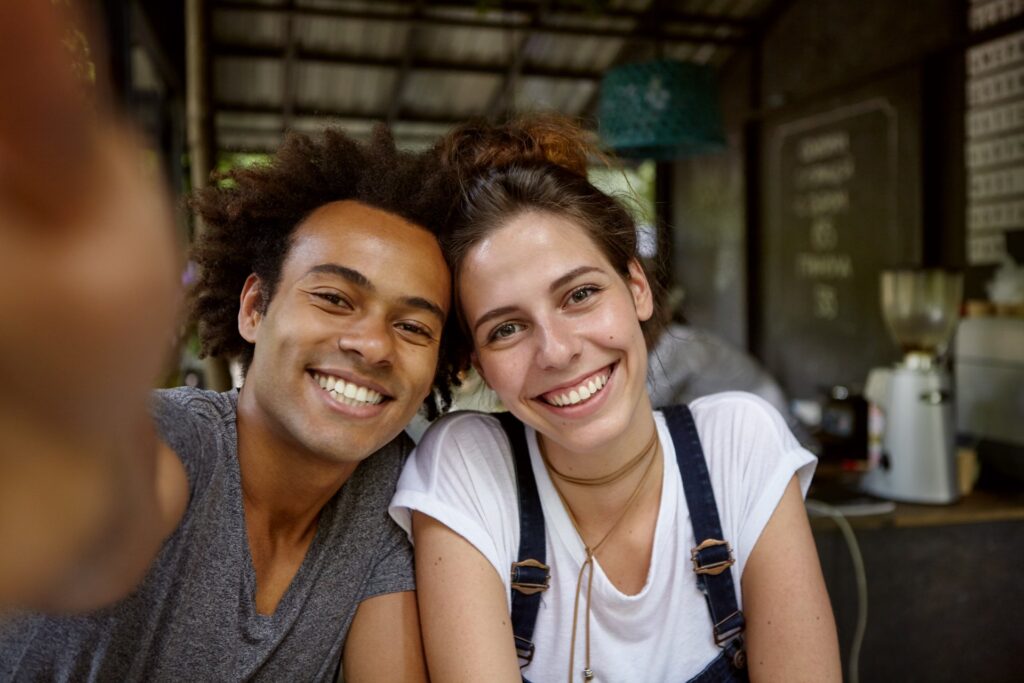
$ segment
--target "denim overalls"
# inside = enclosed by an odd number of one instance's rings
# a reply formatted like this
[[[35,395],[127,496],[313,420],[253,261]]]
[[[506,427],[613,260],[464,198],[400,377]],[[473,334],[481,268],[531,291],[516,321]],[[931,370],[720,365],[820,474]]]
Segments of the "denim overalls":
[[[734,563],[730,546],[724,539],[704,456],[694,422],[688,407],[681,405],[662,409],[675,449],[684,490],[695,538],[701,540],[691,553],[698,588],[704,593],[714,629],[715,642],[723,650],[706,668],[686,683],[727,683],[748,681],[743,640],[744,618],[737,605],[730,566]],[[511,443],[519,496],[520,542],[517,562],[512,565],[511,617],[517,652],[524,667],[532,660],[535,647],[532,640],[541,594],[549,585],[549,567],[545,564],[546,548],[545,525],[539,495],[531,466],[523,425],[509,413],[496,415]]]

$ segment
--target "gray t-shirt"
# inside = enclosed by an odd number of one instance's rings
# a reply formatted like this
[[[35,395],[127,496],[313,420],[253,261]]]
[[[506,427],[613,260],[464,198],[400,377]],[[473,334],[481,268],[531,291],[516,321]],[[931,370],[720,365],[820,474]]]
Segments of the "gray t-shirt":
[[[237,392],[218,393],[183,388],[154,392],[153,413],[161,435],[183,461],[190,484],[190,500],[182,522],[162,548],[144,580],[133,594],[112,607],[82,617],[15,616],[0,620],[0,681],[173,681],[192,680],[333,681],[347,633],[359,602],[371,596],[414,589],[411,551],[405,535],[386,512],[411,442],[403,434],[362,463],[321,513],[317,533],[293,581],[272,616],[255,612],[255,577],[245,527],[237,452],[236,413]]]

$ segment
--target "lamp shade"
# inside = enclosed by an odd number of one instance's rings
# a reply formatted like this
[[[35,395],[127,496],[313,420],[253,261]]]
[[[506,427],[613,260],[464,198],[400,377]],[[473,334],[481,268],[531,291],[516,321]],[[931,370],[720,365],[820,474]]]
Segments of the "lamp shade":
[[[623,157],[666,160],[684,156],[722,150],[725,144],[717,92],[716,74],[711,67],[672,60],[658,60],[624,65],[608,70],[602,81],[598,115],[601,138],[607,146]]]

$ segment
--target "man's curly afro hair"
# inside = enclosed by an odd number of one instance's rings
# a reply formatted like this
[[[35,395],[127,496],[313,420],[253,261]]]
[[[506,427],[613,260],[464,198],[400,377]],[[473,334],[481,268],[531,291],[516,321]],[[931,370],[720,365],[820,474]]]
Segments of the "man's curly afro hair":
[[[262,284],[264,310],[275,293],[295,230],[314,209],[338,200],[353,200],[392,213],[437,235],[448,220],[457,199],[457,184],[440,164],[436,154],[399,152],[386,126],[379,125],[367,143],[360,143],[339,130],[327,129],[317,141],[303,134],[289,134],[269,164],[233,170],[220,177],[230,182],[212,185],[194,194],[190,203],[204,222],[204,228],[190,255],[201,271],[190,293],[190,316],[198,331],[203,355],[237,358],[247,370],[255,347],[240,336],[237,324],[240,293],[249,274],[257,274]],[[435,386],[441,393],[442,404],[449,402],[447,345],[442,344]],[[445,338],[451,325],[445,323]]]

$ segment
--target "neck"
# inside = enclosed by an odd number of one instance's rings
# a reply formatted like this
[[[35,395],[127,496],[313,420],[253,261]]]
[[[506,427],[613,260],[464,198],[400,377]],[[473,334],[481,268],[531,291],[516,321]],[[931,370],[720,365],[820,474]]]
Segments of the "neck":
[[[552,467],[563,474],[584,479],[599,479],[618,471],[637,455],[650,441],[657,430],[649,398],[644,394],[629,417],[628,424],[623,431],[596,447],[585,450],[575,450],[564,444],[556,437],[538,433],[538,442]]]
[[[600,447],[583,452],[570,450],[549,437],[539,434],[538,443],[550,468],[570,477],[593,480],[602,478],[619,471],[650,445],[652,437],[656,440],[657,429],[648,399],[639,402],[626,430]],[[552,472],[551,477],[575,515],[583,529],[600,528],[609,518],[617,516],[625,503],[637,488],[647,469],[648,458],[643,458],[640,463],[615,480],[604,485],[590,486],[566,482]],[[662,466],[659,449],[652,455],[656,460],[648,477],[643,483],[639,508],[644,505],[643,499],[650,498],[651,491],[660,492]]]
[[[246,521],[250,533],[286,541],[297,542],[312,535],[322,509],[353,473],[358,463],[341,463],[331,462],[309,451],[290,438],[268,420],[251,394],[243,389],[239,394],[237,418],[238,455]]]

